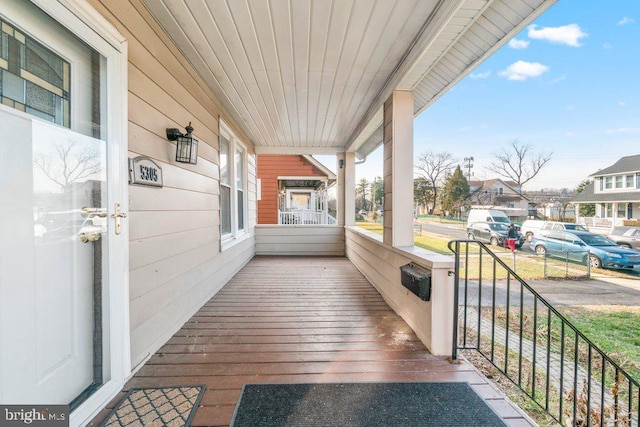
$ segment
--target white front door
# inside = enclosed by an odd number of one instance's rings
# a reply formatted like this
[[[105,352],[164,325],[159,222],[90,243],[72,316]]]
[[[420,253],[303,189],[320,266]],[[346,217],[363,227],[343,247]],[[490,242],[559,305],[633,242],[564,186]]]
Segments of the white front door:
[[[0,15],[2,30],[0,48],[0,161],[0,318],[0,404],[70,404],[72,411],[114,378],[112,365],[128,355],[114,355],[113,348],[124,349],[112,339],[120,336],[120,319],[114,319],[114,295],[123,293],[119,283],[126,283],[126,268],[122,265],[127,241],[126,226],[116,233],[115,205],[126,195],[121,182],[126,175],[121,171],[123,142],[110,120],[114,120],[107,90],[111,68],[109,46],[99,51],[73,35],[60,24],[32,4],[18,0],[4,0]]]
[[[4,190],[8,207],[3,213],[2,268],[0,275],[2,286],[2,346],[0,352],[3,368],[2,395],[4,403],[70,403],[93,384],[100,384],[101,366],[93,366],[103,351],[98,329],[95,307],[101,299],[101,278],[106,270],[106,257],[102,256],[108,241],[106,210],[108,195],[102,192],[105,182],[106,161],[104,142],[51,124],[16,116],[3,110],[0,114],[0,128],[19,130],[12,141],[15,146],[10,156],[3,155],[0,159],[1,174],[14,177]],[[65,167],[70,171],[74,168],[79,172],[65,177]]]

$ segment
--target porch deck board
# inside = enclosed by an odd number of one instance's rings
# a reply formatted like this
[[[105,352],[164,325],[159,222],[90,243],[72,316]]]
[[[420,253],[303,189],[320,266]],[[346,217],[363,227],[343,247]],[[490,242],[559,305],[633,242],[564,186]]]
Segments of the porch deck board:
[[[132,388],[198,384],[206,385],[207,389],[192,425],[197,426],[225,426],[229,424],[243,384],[248,383],[453,381],[467,381],[511,426],[530,425],[525,416],[475,369],[467,363],[452,364],[444,358],[431,355],[408,326],[387,304],[348,259],[339,257],[255,257],[215,296],[174,335],[127,383],[124,392]],[[114,400],[91,424],[98,424],[119,401]]]

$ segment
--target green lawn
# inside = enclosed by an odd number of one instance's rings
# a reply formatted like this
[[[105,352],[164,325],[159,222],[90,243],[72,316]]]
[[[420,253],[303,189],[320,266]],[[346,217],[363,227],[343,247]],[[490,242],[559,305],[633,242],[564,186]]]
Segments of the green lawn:
[[[558,307],[559,311],[585,335],[607,354],[636,380],[640,381],[640,336],[637,331],[640,326],[640,307],[630,306],[589,306],[585,307]]]

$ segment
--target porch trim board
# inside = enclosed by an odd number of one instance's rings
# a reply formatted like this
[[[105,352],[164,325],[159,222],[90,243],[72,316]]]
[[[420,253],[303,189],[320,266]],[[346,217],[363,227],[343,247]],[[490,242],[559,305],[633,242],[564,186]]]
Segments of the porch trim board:
[[[259,224],[255,226],[256,255],[296,255],[319,256],[345,256],[345,241],[344,230],[343,226],[321,225],[277,225]]]

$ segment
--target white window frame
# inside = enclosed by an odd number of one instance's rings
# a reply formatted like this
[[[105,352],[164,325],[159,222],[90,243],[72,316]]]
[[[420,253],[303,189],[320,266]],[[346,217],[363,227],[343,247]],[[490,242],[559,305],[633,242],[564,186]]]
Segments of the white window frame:
[[[615,181],[615,188],[618,189],[624,188],[624,179],[625,179],[623,175],[616,175],[614,179]]]
[[[249,237],[247,221],[248,221],[247,213],[248,191],[248,155],[247,146],[242,142],[225,122],[222,118],[219,118],[219,127],[220,135],[224,137],[229,143],[228,158],[228,168],[230,187],[230,212],[231,232],[223,234],[222,227],[222,206],[220,206],[220,231],[221,251],[228,249],[243,240]],[[242,205],[243,225],[241,228],[238,223],[238,189],[236,175],[236,166],[235,159],[236,151],[242,151],[242,198],[243,196]],[[219,168],[220,188],[223,186],[221,170]]]
[[[613,177],[611,176],[607,176],[603,179],[605,180],[605,190],[609,190],[614,188]]]
[[[633,188],[634,186],[634,175],[632,174],[627,174],[629,175],[625,175],[625,187],[628,188]]]

